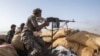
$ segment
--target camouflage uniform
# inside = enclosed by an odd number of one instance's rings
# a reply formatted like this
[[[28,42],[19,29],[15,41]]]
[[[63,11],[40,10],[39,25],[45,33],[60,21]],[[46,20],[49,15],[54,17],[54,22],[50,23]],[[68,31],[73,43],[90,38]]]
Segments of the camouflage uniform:
[[[16,25],[14,24],[11,25],[11,29],[12,30],[8,31],[6,38],[6,41],[9,43],[11,43],[11,41],[15,33]]]
[[[32,15],[32,16],[29,17],[25,26],[25,27],[22,32],[21,37],[22,42],[25,44],[25,47],[28,51],[30,55],[31,56],[32,55],[36,55],[36,53],[40,53],[42,50],[42,49],[44,46],[45,45],[43,41],[38,37],[34,36],[33,32],[36,31],[36,26],[37,28],[38,24],[36,20],[36,17]],[[34,50],[33,51],[33,49],[34,49]]]
[[[15,33],[15,30],[10,30],[9,32],[8,30],[6,41],[9,43],[11,43],[11,41]]]

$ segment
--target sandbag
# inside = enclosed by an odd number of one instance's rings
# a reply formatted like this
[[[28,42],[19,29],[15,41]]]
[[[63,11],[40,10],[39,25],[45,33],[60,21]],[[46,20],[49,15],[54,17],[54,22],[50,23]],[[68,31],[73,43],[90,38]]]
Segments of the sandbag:
[[[51,37],[42,37],[43,41],[47,43],[53,43],[51,42],[56,40]],[[64,37],[60,37],[58,38],[62,38]]]
[[[43,31],[42,32],[40,35],[42,37],[51,37],[52,35],[52,30],[49,30],[47,29]],[[53,30],[53,36],[55,34],[57,30]]]
[[[46,33],[45,31],[43,33],[45,36],[43,36],[41,35],[43,40],[48,43],[50,43],[58,38],[61,38],[66,36],[67,35],[67,31],[68,33],[71,29],[68,30],[68,32],[66,28],[59,28],[61,29],[56,30],[58,29],[54,30],[56,31],[53,37],[47,34],[49,36],[47,37],[46,38]],[[48,31],[49,32],[51,30],[45,30]],[[45,34],[44,34],[44,33],[45,33]]]
[[[51,43],[52,41],[52,37],[42,37],[42,40],[47,43]]]
[[[66,37],[67,39],[67,40],[76,42],[82,45],[90,47],[94,49],[98,49],[98,46],[94,43],[91,33],[85,31],[82,31],[78,32]]]
[[[55,40],[60,37],[65,37],[66,36],[68,31],[67,30],[66,28],[61,28],[53,30],[53,40]],[[52,30],[45,30],[39,35],[42,37],[52,37]]]
[[[13,38],[11,43],[16,49],[20,50],[24,50],[24,46],[21,40],[21,33],[17,34],[15,34]]]
[[[64,47],[73,49],[76,53],[77,52],[79,44],[78,46],[78,44],[73,42],[68,42],[70,41],[66,40],[66,38],[59,38],[53,42],[52,47],[54,48],[58,46],[64,46]]]
[[[100,37],[94,37],[93,40],[95,44],[99,46],[100,49]]]
[[[59,34],[61,35],[65,35],[65,33],[67,30],[67,28],[57,28],[59,29],[55,29],[53,30],[53,34],[55,34],[55,37],[59,37]],[[52,36],[52,30],[48,29],[45,29],[41,34],[41,36]],[[56,36],[57,34],[58,36]]]
[[[64,29],[59,29],[53,37],[54,40],[60,37],[65,37],[67,35],[66,31],[67,33],[67,29],[62,28]]]
[[[0,56],[18,56],[17,52],[16,51],[13,46],[12,46],[9,44],[3,44],[1,45],[0,46]]]
[[[79,56],[93,56],[94,54],[95,49],[89,47],[81,46],[80,46],[78,51],[77,54]]]

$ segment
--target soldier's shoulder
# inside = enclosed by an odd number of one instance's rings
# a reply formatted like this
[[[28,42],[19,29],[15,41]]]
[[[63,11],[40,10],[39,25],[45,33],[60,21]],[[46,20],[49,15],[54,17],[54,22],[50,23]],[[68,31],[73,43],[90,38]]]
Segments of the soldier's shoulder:
[[[35,17],[36,16],[32,15],[28,17],[28,19],[35,18]]]
[[[34,15],[32,15],[28,17],[28,21],[32,20],[36,18]]]

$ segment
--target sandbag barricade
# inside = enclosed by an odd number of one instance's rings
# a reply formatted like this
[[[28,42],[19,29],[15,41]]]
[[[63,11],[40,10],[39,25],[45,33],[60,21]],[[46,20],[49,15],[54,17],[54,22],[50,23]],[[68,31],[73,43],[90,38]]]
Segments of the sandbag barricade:
[[[80,46],[78,51],[77,54],[79,56],[94,56],[94,53],[95,49],[89,47],[81,46]]]
[[[67,34],[67,29],[65,28],[66,29],[62,28],[61,28],[59,29],[53,30],[53,38],[52,35],[52,30],[47,30],[47,29],[43,31],[40,35],[45,42],[50,43],[58,38],[63,37],[65,37]]]
[[[71,42],[67,40],[66,39],[64,36],[63,38],[59,38],[53,42],[52,47],[53,48],[54,48],[58,46],[62,46],[66,48],[73,49],[76,53],[78,51],[78,47],[79,45],[77,43]]]
[[[2,43],[4,44],[0,45],[0,56],[18,56],[18,55],[14,47],[12,46],[10,45],[12,44]]]
[[[94,43],[99,46],[100,49],[100,36],[95,36],[93,39]]]
[[[24,50],[24,45],[21,40],[21,33],[17,34],[15,34],[13,38],[11,44],[16,48],[14,49],[20,50]]]
[[[85,31],[81,31],[79,32],[78,32],[66,37],[67,39],[67,40],[76,42],[82,45],[90,47],[94,49],[98,49],[98,47],[94,41],[93,42],[93,37],[91,37],[91,33]]]

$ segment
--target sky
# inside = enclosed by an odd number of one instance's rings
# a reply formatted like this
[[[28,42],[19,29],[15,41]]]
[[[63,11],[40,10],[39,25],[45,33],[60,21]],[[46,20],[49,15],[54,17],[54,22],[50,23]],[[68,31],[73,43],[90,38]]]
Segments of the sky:
[[[31,15],[32,15],[32,13],[33,9],[37,8],[41,8],[42,10],[42,16],[46,18],[47,17],[57,17],[61,19],[67,20],[71,20],[73,19],[77,22],[72,23],[68,23],[68,26],[71,28],[83,30],[89,31],[95,33],[100,34],[100,23],[99,25],[100,17],[100,0],[0,0],[0,31],[8,31],[10,28],[11,24],[16,24],[18,27],[21,23],[25,22],[24,23],[26,22],[28,17]]]

